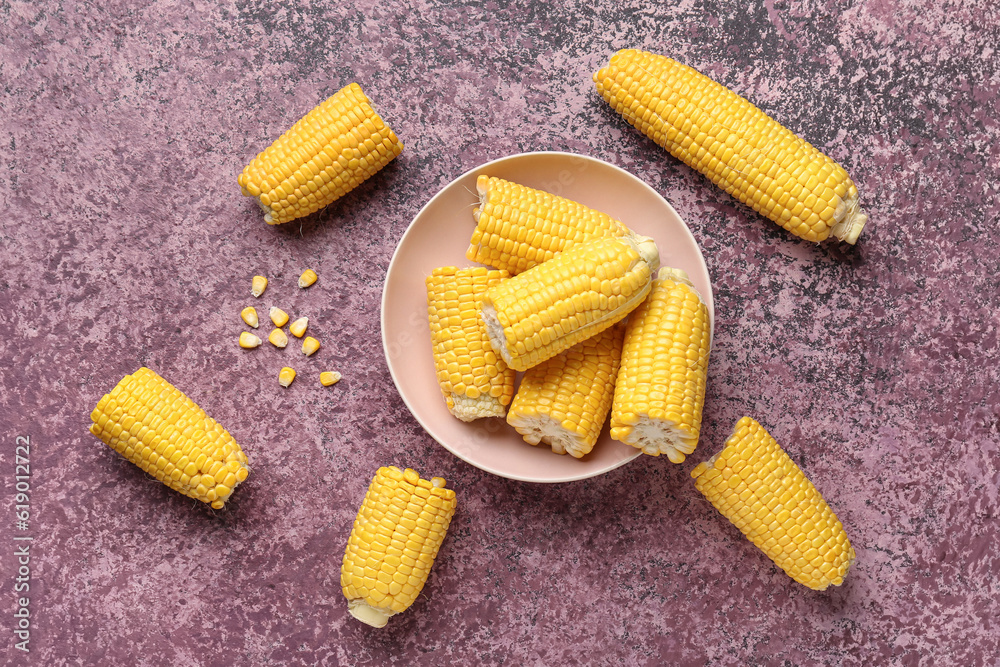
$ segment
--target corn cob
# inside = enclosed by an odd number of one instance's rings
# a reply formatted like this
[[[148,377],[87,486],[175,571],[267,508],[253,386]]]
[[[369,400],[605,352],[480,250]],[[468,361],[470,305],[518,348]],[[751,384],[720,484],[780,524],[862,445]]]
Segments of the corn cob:
[[[648,297],[629,317],[619,373],[616,382],[611,421],[611,437],[655,456],[665,453],[672,463],[680,463],[697,447],[706,387],[711,331],[708,310],[684,271],[663,267],[659,272]]]
[[[696,487],[712,504],[777,565],[798,582],[815,590],[823,590],[830,585],[841,585],[856,555],[842,525],[814,486],[765,429],[753,419],[744,416],[737,424],[721,452],[706,462],[700,463],[692,472]]]
[[[436,268],[426,280],[429,322],[437,377],[449,411],[464,422],[484,417],[502,417],[513,396],[515,374],[491,348],[484,325],[479,315],[479,307],[489,287],[498,284],[509,275],[505,271],[490,270],[483,267],[460,269],[453,267]]]
[[[619,324],[585,340],[525,372],[507,415],[507,422],[518,431],[529,444],[537,445],[543,442],[550,445],[553,452],[582,458],[594,448],[610,409],[621,355],[624,326]]]
[[[341,584],[351,615],[375,627],[383,627],[390,617],[409,608],[422,590],[456,509],[456,496],[453,490],[444,488],[446,483],[442,478],[422,479],[412,468],[401,471],[394,466],[380,468],[371,483],[355,520],[342,563]]]
[[[784,127],[745,99],[693,69],[664,56],[630,49],[617,52],[606,66],[593,75],[598,91],[625,119],[681,161],[700,172],[725,191],[790,232],[806,240],[820,242],[830,236],[854,244],[868,219],[860,209],[858,190],[842,166]]]
[[[351,83],[313,109],[245,167],[238,179],[243,195],[255,197],[263,210],[267,224],[281,224],[312,213],[336,200],[379,171],[402,151],[403,146],[395,134],[378,115],[357,83]]]
[[[187,496],[209,504],[215,509],[222,509],[235,488],[248,477],[247,458],[231,435],[186,396],[150,369],[144,367],[122,379],[112,391],[101,398],[91,414],[91,432],[121,455],[169,487]]]
[[[481,204],[472,211],[477,226],[472,236],[466,255],[468,259],[507,271],[513,276],[545,261],[576,243],[606,236],[622,236],[629,231],[622,223],[605,214],[573,201],[498,178],[480,175],[476,182]]]
[[[648,294],[652,277],[659,265],[658,251],[652,239],[629,233],[621,237],[607,237],[574,245],[551,259],[490,288],[484,298],[481,311],[491,345],[512,369],[523,371],[604,330],[626,317]]]

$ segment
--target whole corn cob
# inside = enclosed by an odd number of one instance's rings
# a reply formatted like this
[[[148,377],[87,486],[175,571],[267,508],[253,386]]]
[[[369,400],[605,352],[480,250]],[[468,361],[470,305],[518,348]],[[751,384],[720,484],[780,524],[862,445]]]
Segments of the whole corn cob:
[[[698,444],[711,341],[711,329],[708,311],[685,272],[664,266],[659,272],[648,297],[629,317],[619,373],[616,381],[611,420],[611,437],[655,456],[666,454],[672,463],[682,463]]]
[[[737,424],[721,452],[708,461],[699,464],[692,472],[696,487],[712,504],[777,565],[798,582],[815,590],[823,590],[830,585],[840,585],[856,556],[840,522],[817,490],[765,429],[753,419],[744,416]]]
[[[453,490],[444,488],[447,482],[442,478],[422,479],[412,468],[401,471],[394,466],[380,468],[371,482],[353,525],[341,567],[341,586],[348,603],[348,610],[356,618],[375,627],[383,627],[390,617],[409,608],[422,590],[456,509],[456,496]]]
[[[481,311],[490,343],[508,365],[518,371],[526,370],[599,333],[626,317],[648,295],[651,279],[659,267],[658,251],[652,239],[629,233],[621,237],[607,237],[574,245],[551,259],[490,288],[483,301]]]
[[[667,57],[627,48],[615,54],[606,66],[593,75],[598,91],[625,119],[673,155],[748,206],[799,237],[819,243],[830,236],[854,244],[868,219],[860,209],[857,188],[843,168],[745,99],[702,74]]]
[[[255,197],[263,210],[267,224],[281,224],[312,213],[326,206],[347,193],[380,170],[402,151],[403,144],[373,109],[358,83],[351,83],[313,109],[245,167],[238,179],[243,195]]]
[[[503,417],[514,393],[515,374],[491,348],[484,324],[479,315],[479,307],[488,289],[508,277],[507,272],[491,270],[481,267],[461,269],[454,267],[436,268],[426,280],[429,323],[437,378],[450,412],[465,422],[484,417]]]
[[[477,179],[477,188],[481,204],[472,211],[477,224],[466,255],[468,259],[507,271],[514,275],[543,262],[576,243],[606,236],[623,236],[628,230],[623,224],[607,215],[571,200],[494,177],[480,175]]]
[[[507,415],[507,422],[521,434],[526,442],[536,446],[542,442],[550,445],[553,452],[580,458],[592,451],[603,427],[614,395],[614,384],[621,356],[624,325],[619,324],[583,341],[525,372]]]
[[[248,477],[247,458],[231,435],[186,396],[150,369],[144,367],[122,379],[112,391],[101,398],[92,413],[90,431],[124,457],[163,483],[185,495],[210,505],[216,509],[222,509],[235,488]]]

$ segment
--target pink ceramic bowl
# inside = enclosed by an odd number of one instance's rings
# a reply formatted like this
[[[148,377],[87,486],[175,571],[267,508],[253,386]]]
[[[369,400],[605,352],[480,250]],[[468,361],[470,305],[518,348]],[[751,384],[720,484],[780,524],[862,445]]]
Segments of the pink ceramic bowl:
[[[530,446],[499,417],[466,423],[449,414],[436,379],[426,309],[425,277],[436,267],[474,265],[464,257],[475,225],[471,212],[478,203],[476,180],[479,174],[495,176],[575,200],[615,217],[640,234],[651,236],[659,246],[662,265],[686,270],[705,301],[714,324],[712,290],[707,268],[695,239],[670,204],[645,183],[619,168],[595,158],[559,152],[534,152],[506,157],[470,170],[437,193],[418,213],[398,244],[386,275],[381,308],[382,339],[389,370],[402,398],[418,422],[440,444],[461,459],[485,471],[508,478],[532,482],[567,482],[600,475],[638,457],[638,450],[610,439],[606,427],[593,451],[582,459],[552,453],[548,446]]]

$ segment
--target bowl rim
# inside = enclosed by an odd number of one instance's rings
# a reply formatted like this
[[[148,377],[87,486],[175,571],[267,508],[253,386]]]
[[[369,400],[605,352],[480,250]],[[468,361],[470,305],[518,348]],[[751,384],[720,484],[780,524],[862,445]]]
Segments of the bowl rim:
[[[467,170],[444,185],[416,212],[397,242],[387,267],[383,281],[380,303],[380,333],[385,361],[398,394],[413,417],[433,440],[457,458],[480,470],[505,478],[523,482],[549,484],[578,481],[603,475],[634,460],[643,454],[637,449],[626,457],[596,470],[588,470],[575,475],[550,479],[533,478],[510,473],[477,463],[447,445],[437,434],[432,425],[427,423],[414,408],[401,388],[392,362],[386,336],[386,304],[388,280],[401,248],[417,222],[428,208],[457,182],[462,180],[477,172],[483,172],[498,164],[531,157],[548,156],[587,160],[618,172],[637,182],[659,200],[677,217],[697,252],[697,260],[706,276],[711,277],[701,249],[687,224],[672,206],[669,201],[642,179],[618,166],[592,156],[563,151],[528,151],[491,160]],[[714,337],[715,314],[714,309],[714,296],[710,281],[708,296],[699,293],[709,312],[710,328],[710,350]]]

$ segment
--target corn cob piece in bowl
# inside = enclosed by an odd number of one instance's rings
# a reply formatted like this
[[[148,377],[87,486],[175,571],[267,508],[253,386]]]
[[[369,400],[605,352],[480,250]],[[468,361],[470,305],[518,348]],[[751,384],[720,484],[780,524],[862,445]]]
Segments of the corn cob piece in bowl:
[[[352,616],[374,627],[384,627],[391,616],[403,612],[412,605],[425,585],[431,568],[445,537],[457,504],[455,491],[445,488],[447,482],[443,478],[422,479],[416,471],[389,466],[380,468],[371,482],[353,525],[342,562],[341,585]]]
[[[91,432],[121,455],[169,487],[187,496],[211,505],[215,509],[222,509],[236,487],[246,479],[249,473],[247,457],[229,433],[186,396],[152,370],[144,367],[122,379],[113,390],[100,399],[91,415]]]
[[[611,420],[611,437],[653,456],[664,454],[674,463],[680,463],[698,446],[711,342],[711,324],[707,308],[684,271],[666,267],[660,269],[647,298],[630,316],[627,325],[620,369],[616,381]]]
[[[536,445],[543,443],[550,445],[553,452],[581,458],[593,450],[608,415],[614,394],[614,385],[621,357],[624,325],[620,323],[525,371],[507,416],[507,421],[529,444]]]
[[[860,208],[858,190],[844,168],[737,94],[699,72],[668,57],[627,48],[616,53],[607,65],[592,76],[599,93],[622,117],[676,157],[746,205],[797,236],[817,243],[831,236],[853,245],[868,220]]]
[[[574,245],[551,259],[490,288],[483,301],[481,311],[491,345],[511,368],[521,372],[539,364],[580,342],[614,325],[640,304],[649,292],[651,281],[659,266],[659,254],[654,240],[631,233],[621,237],[607,237]]]
[[[403,150],[403,144],[375,111],[359,85],[351,83],[313,109],[246,166],[238,178],[243,195],[256,198],[265,215],[265,223],[272,225],[281,224],[310,214],[328,205],[346,194],[383,168]]]
[[[796,581],[815,590],[841,585],[855,558],[855,552],[841,523],[816,488],[767,431],[755,420],[745,417],[739,420],[722,450],[706,462],[700,463],[692,472],[696,487],[722,515],[728,519],[778,566]]]
[[[515,374],[491,347],[479,309],[488,289],[508,277],[507,272],[478,267],[470,268],[443,267],[435,269],[426,279],[428,314],[436,373],[440,387],[450,412],[464,422],[486,417],[503,417],[514,393]]]
[[[466,256],[470,260],[508,271],[512,276],[547,260],[574,244],[606,236],[623,236],[629,231],[625,225],[604,213],[589,208],[574,201],[498,178],[481,175],[477,179],[477,189],[481,203],[472,212],[477,225],[473,233]]]

